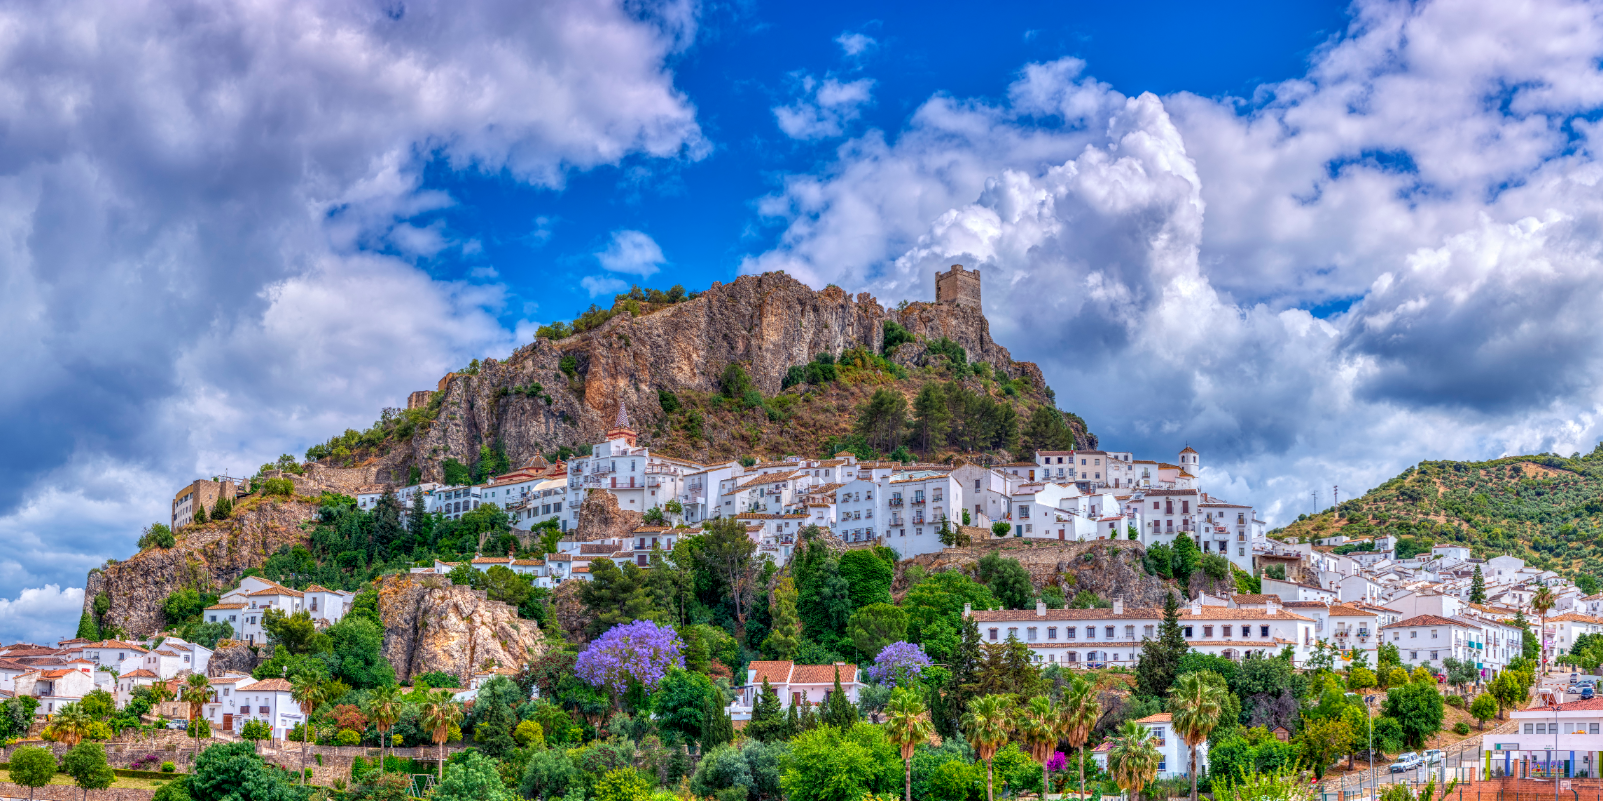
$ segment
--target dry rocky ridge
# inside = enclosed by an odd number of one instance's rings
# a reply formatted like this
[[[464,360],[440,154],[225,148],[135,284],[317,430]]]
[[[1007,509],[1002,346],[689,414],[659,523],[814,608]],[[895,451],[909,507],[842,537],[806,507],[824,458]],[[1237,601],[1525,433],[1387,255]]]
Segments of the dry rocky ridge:
[[[820,353],[838,354],[857,345],[878,352],[887,322],[895,321],[921,340],[900,346],[891,359],[904,366],[924,365],[929,355],[924,341],[947,338],[964,347],[971,362],[986,362],[1009,377],[1021,377],[1044,403],[1051,396],[1037,365],[1013,360],[1008,350],[991,339],[988,322],[980,309],[951,303],[915,303],[888,309],[864,292],[853,296],[834,286],[816,292],[785,273],[774,272],[714,285],[695,299],[657,309],[639,317],[621,313],[592,331],[557,341],[541,338],[516,350],[506,361],[485,360],[476,374],[451,374],[440,381],[441,406],[436,420],[367,465],[378,481],[405,482],[410,468],[419,468],[423,481],[441,481],[442,463],[448,456],[472,465],[484,445],[501,444],[514,466],[561,447],[598,442],[613,423],[620,403],[625,404],[635,428],[645,434],[665,423],[657,392],[715,394],[722,369],[733,361],[743,364],[764,396],[778,394],[788,368],[807,363]],[[739,456],[727,442],[710,433],[707,440],[673,450],[677,458],[709,460]],[[550,399],[507,392],[538,383]],[[1074,424],[1080,442],[1094,447],[1095,439]],[[571,358],[572,376],[561,370],[564,358]],[[758,413],[751,426],[766,426]]]
[[[89,573],[85,590],[84,610],[91,610],[97,594],[106,594],[111,604],[103,619],[102,628],[117,626],[133,637],[157,633],[165,624],[161,605],[167,596],[184,588],[223,589],[234,587],[246,569],[258,567],[279,548],[307,543],[307,535],[299,525],[316,514],[316,506],[309,498],[267,498],[237,509],[229,520],[188,527],[178,533],[176,545],[170,549],[152,548]]]
[[[380,614],[385,627],[383,652],[403,684],[416,674],[440,670],[469,682],[473,673],[487,667],[517,668],[544,651],[543,635],[535,622],[518,618],[516,610],[505,603],[486,600],[485,592],[457,585],[442,576],[402,574],[383,577],[375,583]]]

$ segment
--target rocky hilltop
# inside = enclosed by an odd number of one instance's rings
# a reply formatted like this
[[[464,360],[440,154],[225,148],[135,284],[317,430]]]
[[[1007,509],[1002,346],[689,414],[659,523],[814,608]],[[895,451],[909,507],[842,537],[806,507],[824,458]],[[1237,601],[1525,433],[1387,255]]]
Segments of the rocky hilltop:
[[[487,600],[485,592],[454,584],[441,576],[400,574],[384,577],[376,581],[380,615],[385,625],[384,653],[402,682],[426,671],[442,671],[467,680],[473,673],[487,666],[517,668],[544,651],[542,632],[533,621],[519,619],[516,610],[506,604]]]
[[[172,549],[149,548],[126,560],[90,571],[85,588],[85,611],[92,610],[97,595],[105,594],[111,604],[101,624],[102,628],[119,627],[132,636],[158,632],[165,624],[161,605],[168,595],[185,588],[224,589],[234,586],[246,569],[258,567],[280,547],[306,543],[307,537],[299,525],[316,514],[316,506],[309,500],[266,498],[240,506],[229,520],[182,528]]]
[[[1148,574],[1143,567],[1145,552],[1141,544],[1135,541],[1047,542],[1005,538],[979,540],[966,548],[950,548],[938,553],[922,555],[899,563],[893,592],[899,599],[909,586],[905,571],[913,566],[922,566],[927,573],[949,570],[972,571],[980,557],[998,550],[1003,556],[1016,559],[1029,572],[1032,583],[1038,587],[1061,586],[1067,598],[1071,598],[1080,591],[1089,591],[1108,600],[1122,598],[1127,606],[1149,608],[1163,606],[1167,594],[1175,588],[1155,575]]]
[[[899,324],[915,337],[890,355],[895,364],[912,367],[930,362],[929,343],[945,339],[961,346],[970,362],[986,362],[999,378],[1018,379],[1030,404],[1051,404],[1052,397],[1036,364],[1013,361],[1008,350],[991,339],[988,322],[980,308],[952,303],[912,303],[888,309],[864,292],[853,296],[834,286],[816,292],[785,273],[775,272],[718,283],[689,301],[615,315],[590,331],[557,340],[542,337],[514,352],[507,360],[484,360],[473,373],[452,374],[441,380],[430,421],[352,463],[370,466],[379,481],[404,482],[414,466],[425,480],[440,481],[445,458],[475,463],[482,446],[499,445],[514,466],[563,447],[598,442],[613,423],[621,402],[647,444],[663,445],[667,415],[659,402],[659,391],[705,397],[719,392],[719,375],[731,362],[742,365],[765,397],[780,393],[787,371],[822,354],[838,355],[857,346],[878,353],[888,322]],[[733,442],[709,431],[704,438],[683,439],[668,452],[688,459],[725,459],[762,448],[762,433]],[[817,437],[818,424],[790,428],[771,424],[759,411],[751,420],[724,424],[775,431],[774,445]],[[843,390],[823,404],[848,418],[859,393]],[[1094,447],[1095,440],[1078,422],[1071,424],[1081,445]]]

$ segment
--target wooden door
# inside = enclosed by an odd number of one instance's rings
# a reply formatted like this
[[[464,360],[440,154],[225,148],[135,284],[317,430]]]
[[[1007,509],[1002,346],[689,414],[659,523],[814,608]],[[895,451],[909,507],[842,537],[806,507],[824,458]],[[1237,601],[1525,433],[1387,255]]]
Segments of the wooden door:
[[[223,731],[233,732],[233,719],[234,715],[230,713],[225,713],[223,716]]]

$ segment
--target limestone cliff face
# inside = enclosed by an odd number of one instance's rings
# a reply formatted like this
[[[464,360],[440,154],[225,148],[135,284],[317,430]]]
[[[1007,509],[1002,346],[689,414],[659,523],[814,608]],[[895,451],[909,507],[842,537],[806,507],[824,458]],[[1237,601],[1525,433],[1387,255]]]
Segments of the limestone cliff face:
[[[1175,590],[1177,601],[1186,593],[1145,572],[1143,566],[1144,550],[1139,542],[1121,541],[1061,542],[1047,541],[1026,542],[1022,539],[995,539],[979,542],[964,549],[949,549],[900,562],[893,591],[899,599],[908,587],[904,572],[912,565],[921,565],[930,573],[951,569],[971,571],[980,558],[992,551],[1000,551],[1004,556],[1017,559],[1030,574],[1032,581],[1038,588],[1061,584],[1066,596],[1071,598],[1081,590],[1088,590],[1109,600],[1119,597],[1130,607],[1162,607],[1168,592]]]
[[[612,538],[629,538],[633,531],[643,523],[643,514],[636,511],[625,511],[621,509],[615,495],[599,490],[591,490],[586,496],[579,510],[575,538],[581,541],[594,541]]]
[[[385,624],[384,653],[402,682],[427,671],[442,671],[466,680],[486,664],[516,669],[545,650],[542,633],[534,622],[519,619],[515,610],[506,604],[487,600],[485,592],[455,585],[442,576],[401,574],[382,578],[376,582],[380,615]]]
[[[443,399],[439,417],[422,432],[373,463],[377,481],[403,481],[410,465],[419,467],[425,480],[441,480],[441,463],[447,456],[472,463],[481,445],[500,441],[515,466],[560,446],[598,442],[612,424],[620,401],[626,405],[637,429],[644,431],[662,416],[657,390],[715,392],[721,370],[731,362],[743,362],[765,396],[779,393],[786,370],[824,352],[837,355],[857,345],[878,351],[887,321],[895,321],[924,339],[949,338],[964,347],[971,361],[984,361],[1013,377],[1022,376],[1044,390],[1044,380],[1034,363],[1014,362],[1009,351],[991,340],[988,322],[980,310],[951,303],[915,303],[887,310],[866,293],[851,296],[835,286],[817,292],[784,273],[775,272],[714,285],[696,298],[637,317],[622,313],[591,332],[555,342],[542,338],[517,350],[505,361],[487,360],[476,375],[453,374],[442,381]],[[922,344],[907,344],[894,357],[906,365],[922,358]],[[552,400],[505,391],[538,383]],[[570,375],[561,370],[565,357],[572,369]]]
[[[233,587],[246,569],[261,566],[267,557],[285,545],[305,544],[308,538],[298,525],[316,514],[316,506],[308,502],[274,499],[250,503],[247,507],[237,508],[233,517],[226,521],[182,528],[172,549],[148,549],[126,560],[90,572],[85,589],[85,610],[91,610],[97,594],[106,593],[112,605],[102,621],[103,626],[120,626],[132,637],[156,633],[164,624],[161,604],[169,594],[187,587],[222,590]]]
[[[250,674],[261,662],[260,656],[242,641],[226,640],[219,643],[208,663],[207,674],[213,677],[231,673],[236,674]]]

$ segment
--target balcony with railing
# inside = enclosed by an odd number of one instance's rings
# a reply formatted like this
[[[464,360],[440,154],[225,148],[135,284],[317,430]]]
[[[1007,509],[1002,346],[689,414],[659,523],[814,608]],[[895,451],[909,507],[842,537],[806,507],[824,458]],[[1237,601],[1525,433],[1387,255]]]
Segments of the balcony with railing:
[[[903,499],[899,496],[894,496],[886,503],[891,507],[903,507]]]
[[[899,515],[893,514],[889,522],[889,526],[895,527],[902,526],[906,523],[904,521]]]

